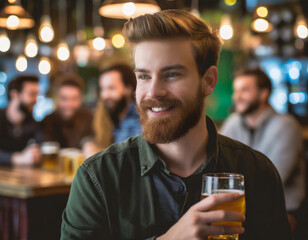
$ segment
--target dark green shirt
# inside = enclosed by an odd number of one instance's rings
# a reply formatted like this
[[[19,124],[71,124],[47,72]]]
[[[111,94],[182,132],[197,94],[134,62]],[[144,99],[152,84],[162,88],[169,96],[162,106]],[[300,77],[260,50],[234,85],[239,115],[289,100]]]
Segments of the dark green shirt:
[[[161,218],[159,200],[156,186],[153,182],[153,176],[160,171],[168,172],[168,168],[155,152],[155,147],[146,142],[141,135],[113,145],[106,150],[97,154],[85,161],[79,169],[74,179],[66,209],[63,214],[62,233],[61,239],[81,239],[85,240],[96,239],[154,239],[164,233],[160,224]],[[246,230],[245,234],[241,235],[241,239],[250,240],[271,240],[275,239],[284,240],[292,240],[291,233],[288,223],[282,187],[280,178],[274,166],[265,156],[238,142],[217,134],[213,122],[208,117],[207,124],[209,135],[209,143],[207,147],[208,154],[206,160],[194,174],[214,172],[226,172],[239,173],[245,175],[246,219],[244,226]]]

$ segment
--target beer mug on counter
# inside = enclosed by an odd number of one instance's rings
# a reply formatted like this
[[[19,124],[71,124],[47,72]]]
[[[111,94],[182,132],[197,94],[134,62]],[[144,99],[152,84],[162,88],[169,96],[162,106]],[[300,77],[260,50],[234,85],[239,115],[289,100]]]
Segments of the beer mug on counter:
[[[228,193],[238,193],[241,195],[239,199],[229,202],[221,204],[210,210],[229,210],[238,212],[245,215],[245,195],[244,180],[244,176],[240,174],[226,173],[213,173],[211,174],[207,174],[203,175],[202,184],[201,200],[213,194]],[[207,237],[210,240],[239,240],[239,234],[233,234],[231,235],[215,235]],[[238,227],[242,226],[242,222],[215,222],[210,225],[220,225],[234,227]]]
[[[61,169],[66,177],[72,179],[74,176],[79,166],[83,163],[84,159],[84,157],[80,150],[75,148],[65,148],[67,149],[62,149],[60,152],[60,163]]]
[[[47,170],[57,170],[58,164],[59,149],[60,149],[59,143],[51,141],[47,142],[43,142],[41,145],[42,163],[42,167]]]

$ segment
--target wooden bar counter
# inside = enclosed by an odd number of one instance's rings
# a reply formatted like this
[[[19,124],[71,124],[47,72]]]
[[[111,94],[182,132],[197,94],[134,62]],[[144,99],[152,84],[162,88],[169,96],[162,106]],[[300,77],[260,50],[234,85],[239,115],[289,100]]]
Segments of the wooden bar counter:
[[[38,168],[18,168],[0,167],[0,239],[5,240],[31,240],[42,239],[51,240],[60,238],[61,215],[66,205],[70,189],[71,181],[66,178],[62,173],[50,172],[42,170]]]

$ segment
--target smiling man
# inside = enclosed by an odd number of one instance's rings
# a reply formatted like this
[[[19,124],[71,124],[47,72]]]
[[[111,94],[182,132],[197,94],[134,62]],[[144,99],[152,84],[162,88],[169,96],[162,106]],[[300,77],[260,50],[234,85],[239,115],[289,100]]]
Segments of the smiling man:
[[[243,234],[240,238],[248,240],[253,239],[291,239],[284,203],[283,191],[278,173],[266,157],[244,145],[217,134],[214,124],[205,114],[205,98],[214,91],[217,80],[217,65],[221,42],[212,30],[200,19],[183,10],[168,10],[150,15],[145,15],[130,20],[125,24],[124,33],[127,39],[133,46],[133,56],[137,81],[136,96],[137,108],[143,130],[141,135],[131,138],[124,142],[116,144],[88,159],[79,169],[73,182],[67,207],[63,215],[62,232],[62,239],[190,239],[207,239],[208,235],[227,234]],[[246,216],[227,210],[210,210],[216,206],[239,198],[238,194],[221,194],[213,195],[201,201],[201,184],[202,174],[212,172],[232,172],[245,175]],[[243,227],[212,226],[212,223],[227,221],[244,222]]]

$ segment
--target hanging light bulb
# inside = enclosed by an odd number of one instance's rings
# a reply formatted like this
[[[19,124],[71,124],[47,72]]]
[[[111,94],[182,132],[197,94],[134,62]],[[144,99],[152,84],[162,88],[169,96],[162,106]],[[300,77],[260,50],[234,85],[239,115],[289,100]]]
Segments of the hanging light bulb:
[[[219,33],[222,39],[227,40],[231,39],[233,36],[233,29],[231,23],[230,16],[228,15],[224,15],[222,19],[221,25],[219,31]]]
[[[93,45],[94,49],[95,49],[99,51],[103,50],[106,46],[106,40],[105,42],[104,38],[100,37],[96,37],[93,41]]]
[[[58,45],[57,52],[57,56],[59,60],[64,61],[68,60],[70,56],[70,51],[67,44],[65,43],[61,43]]]
[[[7,18],[6,22],[7,28],[11,30],[14,30],[18,28],[18,26],[20,23],[19,17],[18,17],[15,15],[11,15]]]
[[[0,13],[0,27],[2,27],[7,28],[12,30],[21,29],[32,28],[35,24],[35,22],[30,15],[18,2],[11,0],[9,0],[9,4],[2,9]]]
[[[267,32],[271,31],[272,27],[272,26],[266,19],[258,18],[256,19],[252,22],[252,26],[251,24],[253,30],[257,32]]]
[[[28,66],[26,57],[22,55],[21,55],[17,58],[16,63],[15,65],[17,70],[21,72],[23,72],[27,69],[27,65]]]
[[[41,24],[39,30],[39,38],[41,42],[47,43],[51,42],[54,38],[54,30],[51,24],[50,16],[44,15],[41,20]]]
[[[33,58],[34,57],[38,54],[38,45],[33,35],[30,35],[25,45],[25,49],[24,51],[26,56],[29,57]]]
[[[267,17],[268,13],[268,9],[266,7],[262,6],[261,6],[257,8],[256,11],[256,12],[258,16],[263,18]]]
[[[308,28],[305,20],[303,16],[301,15],[299,15],[296,20],[294,31],[296,36],[302,39],[306,39],[308,36]]]
[[[7,52],[10,48],[11,44],[10,40],[5,32],[4,32],[0,34],[0,51],[3,52]]]
[[[49,59],[45,57],[42,57],[40,60],[38,67],[39,72],[44,75],[46,75],[50,73],[51,69],[51,65]]]
[[[124,1],[114,0],[105,0],[102,5],[99,9],[99,14],[105,17],[116,18],[126,18],[135,17],[146,14],[151,14],[160,11],[160,8],[155,0],[132,0],[128,2]]]
[[[122,48],[125,44],[125,39],[122,34],[117,34],[113,36],[112,39],[112,43],[115,48]]]

